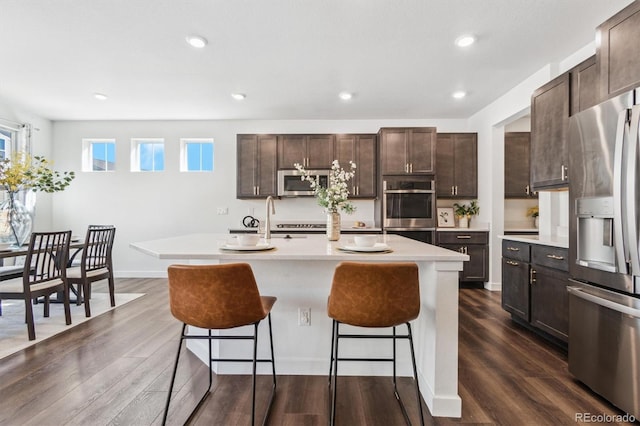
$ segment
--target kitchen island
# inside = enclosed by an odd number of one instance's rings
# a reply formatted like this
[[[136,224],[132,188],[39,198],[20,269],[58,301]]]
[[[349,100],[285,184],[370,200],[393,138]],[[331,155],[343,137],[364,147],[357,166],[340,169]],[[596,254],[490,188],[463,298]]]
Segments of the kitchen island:
[[[273,239],[269,242],[273,249],[261,251],[235,251],[223,249],[234,242],[230,234],[194,234],[178,237],[131,243],[131,247],[156,258],[184,264],[205,264],[247,262],[252,266],[261,294],[275,296],[279,299],[272,312],[277,374],[310,375],[328,375],[331,335],[331,321],[325,310],[335,266],[342,261],[391,262],[411,261],[419,264],[421,307],[420,315],[414,322],[414,334],[421,393],[433,416],[461,417],[461,399],[458,393],[458,273],[468,259],[466,255],[395,235],[379,235],[379,242],[387,244],[391,251],[383,253],[364,253],[344,251],[339,248],[352,245],[351,237],[343,235],[339,242],[328,242],[325,235],[307,235],[303,238]],[[358,339],[357,343],[341,345],[341,356],[391,356],[391,344],[382,346],[379,340]],[[341,363],[340,375],[392,375],[391,364],[363,363]],[[214,345],[215,356],[231,357],[246,353],[247,348],[238,342],[222,341]],[[408,345],[399,342],[398,347],[398,375],[412,376]],[[224,363],[215,367],[218,374],[249,374],[249,366]],[[191,341],[188,348],[204,361],[207,357],[206,342]],[[262,329],[260,339],[259,357],[267,355],[268,345]],[[300,325],[300,310],[311,312],[308,325]],[[367,329],[358,329],[359,333],[367,332]],[[399,332],[404,333],[404,327],[399,327]]]

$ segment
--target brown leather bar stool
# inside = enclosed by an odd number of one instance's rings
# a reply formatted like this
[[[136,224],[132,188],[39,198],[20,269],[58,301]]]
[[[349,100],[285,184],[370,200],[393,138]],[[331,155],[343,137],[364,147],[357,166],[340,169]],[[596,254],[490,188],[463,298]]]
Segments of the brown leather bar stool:
[[[394,393],[407,423],[412,424],[397,389],[396,376],[396,339],[408,339],[410,346],[416,394],[420,415],[420,424],[424,426],[424,418],[421,401],[410,321],[418,317],[420,306],[418,266],[414,263],[372,263],[342,262],[335,269],[328,305],[328,314],[333,320],[329,382],[330,391],[333,380],[333,393],[331,401],[330,424],[335,425],[337,390],[338,361],[387,361],[393,363],[393,377]],[[341,338],[364,339],[391,339],[393,343],[393,358],[344,358],[338,356],[338,343]],[[371,328],[385,328],[392,327],[392,334],[341,334],[339,328],[341,324]],[[396,327],[404,323],[408,331],[406,335],[396,335]]]
[[[172,315],[183,323],[182,330],[163,418],[163,426],[166,422],[169,406],[183,341],[187,339],[207,339],[209,344],[209,387],[194,409],[185,423],[189,422],[210,392],[212,383],[212,362],[253,362],[252,380],[252,409],[251,424],[255,425],[256,368],[258,362],[267,362],[272,364],[273,385],[269,402],[263,420],[263,425],[267,421],[274,398],[276,387],[276,380],[270,310],[276,301],[276,297],[260,296],[250,264],[242,263],[218,265],[171,265],[168,269],[170,306]],[[241,359],[212,358],[212,340],[253,340],[253,358]],[[257,359],[257,342],[259,322],[268,317],[271,359]],[[212,330],[228,329],[248,325],[254,325],[253,335],[233,335],[213,336]],[[185,333],[187,325],[208,329],[208,335],[189,335]]]

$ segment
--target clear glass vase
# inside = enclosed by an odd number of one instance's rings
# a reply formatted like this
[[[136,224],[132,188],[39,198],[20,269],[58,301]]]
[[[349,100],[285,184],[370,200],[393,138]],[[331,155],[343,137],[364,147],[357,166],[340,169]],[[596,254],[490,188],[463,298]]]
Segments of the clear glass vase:
[[[35,193],[31,190],[21,190],[23,191],[6,192],[4,201],[0,202],[0,242],[5,243],[10,243],[15,246],[20,246],[27,242],[32,232],[35,212]]]
[[[327,237],[329,241],[338,241],[340,238],[341,218],[339,212],[327,212],[327,220],[326,229]]]

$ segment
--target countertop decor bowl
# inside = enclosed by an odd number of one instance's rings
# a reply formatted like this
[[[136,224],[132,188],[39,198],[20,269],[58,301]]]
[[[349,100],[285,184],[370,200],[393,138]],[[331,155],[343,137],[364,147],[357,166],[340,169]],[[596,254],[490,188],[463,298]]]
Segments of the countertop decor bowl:
[[[354,242],[356,246],[361,247],[372,247],[376,244],[378,237],[377,235],[357,235],[355,236],[354,237]]]
[[[241,246],[256,246],[260,240],[260,236],[257,234],[240,234],[242,235],[238,235],[238,244]]]

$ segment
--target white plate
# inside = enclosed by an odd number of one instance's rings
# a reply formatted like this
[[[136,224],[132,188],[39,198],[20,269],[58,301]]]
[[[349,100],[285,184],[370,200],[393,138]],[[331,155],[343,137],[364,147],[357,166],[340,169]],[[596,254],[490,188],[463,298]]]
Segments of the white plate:
[[[384,243],[377,243],[373,246],[369,247],[364,247],[353,245],[347,245],[339,247],[339,249],[347,251],[364,252],[379,252],[390,251],[391,247]]]
[[[239,245],[225,244],[219,248],[223,250],[242,251],[258,251],[269,250],[275,247],[271,244],[263,243],[259,243],[254,246],[243,246]]]

